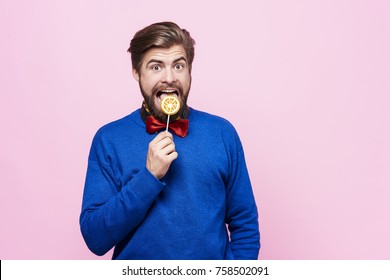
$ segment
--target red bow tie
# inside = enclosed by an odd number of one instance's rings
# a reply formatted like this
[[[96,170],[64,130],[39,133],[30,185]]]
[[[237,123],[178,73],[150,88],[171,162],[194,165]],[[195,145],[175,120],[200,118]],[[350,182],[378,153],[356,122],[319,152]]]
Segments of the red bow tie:
[[[187,135],[188,131],[188,119],[180,119],[169,123],[169,129],[177,135],[181,137],[185,137]],[[146,121],[146,131],[151,134],[155,133],[166,128],[166,123],[163,123],[157,119],[152,116],[147,116]]]

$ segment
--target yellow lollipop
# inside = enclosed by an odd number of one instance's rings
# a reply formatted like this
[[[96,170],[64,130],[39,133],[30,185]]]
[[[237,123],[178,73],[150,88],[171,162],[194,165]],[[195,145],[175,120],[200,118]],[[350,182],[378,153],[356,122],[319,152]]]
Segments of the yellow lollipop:
[[[175,95],[166,95],[162,100],[160,105],[163,112],[169,116],[170,115],[176,114],[179,111],[180,107],[180,102]]]
[[[179,111],[180,107],[180,102],[176,96],[174,95],[166,95],[161,101],[160,105],[163,112],[167,115],[168,115],[167,122],[166,131],[168,131],[169,121],[170,115],[174,115],[175,114]]]

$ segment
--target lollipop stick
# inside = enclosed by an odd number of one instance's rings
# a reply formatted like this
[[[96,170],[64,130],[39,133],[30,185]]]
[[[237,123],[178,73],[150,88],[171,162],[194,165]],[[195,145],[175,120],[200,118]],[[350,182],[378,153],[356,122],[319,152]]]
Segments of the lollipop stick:
[[[170,116],[168,113],[167,123],[166,127],[166,131],[168,131],[169,124],[169,120]]]

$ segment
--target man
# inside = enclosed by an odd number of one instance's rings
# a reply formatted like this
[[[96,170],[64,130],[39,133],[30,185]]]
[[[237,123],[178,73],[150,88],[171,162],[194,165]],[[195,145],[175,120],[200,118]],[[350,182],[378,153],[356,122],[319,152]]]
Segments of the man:
[[[194,42],[188,31],[170,22],[161,22],[149,26],[137,32],[131,42],[129,51],[132,57],[133,76],[139,84],[144,100],[142,107],[126,117],[102,127],[94,137],[89,157],[80,223],[82,234],[90,250],[99,256],[115,247],[112,259],[257,259],[260,246],[257,210],[240,140],[233,126],[227,120],[187,107],[187,99],[191,84],[191,71],[194,54]],[[181,104],[179,112],[170,117],[169,129],[179,135],[164,131],[168,117],[160,110],[161,99],[169,95],[177,97]]]

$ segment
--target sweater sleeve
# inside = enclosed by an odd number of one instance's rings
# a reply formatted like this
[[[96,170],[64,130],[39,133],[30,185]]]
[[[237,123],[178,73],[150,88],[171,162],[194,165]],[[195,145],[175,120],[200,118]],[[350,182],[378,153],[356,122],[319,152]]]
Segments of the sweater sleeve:
[[[226,196],[227,194],[226,222],[228,225],[231,240],[230,244],[235,259],[252,260],[257,260],[260,247],[260,235],[258,221],[258,214],[249,176],[246,165],[243,149],[237,134],[236,136],[235,147],[232,148],[233,152],[230,157],[230,174],[227,183]]]
[[[117,187],[118,184],[115,178],[115,173],[110,165],[103,160],[103,156],[96,155],[96,148],[93,144],[88,164],[87,173],[84,191],[82,207],[80,218],[80,226],[83,237],[89,249],[94,253],[98,255],[103,255],[120,242],[136,228],[143,220],[148,210],[164,187],[166,185],[158,180],[145,167],[137,172],[125,185],[120,188]]]

